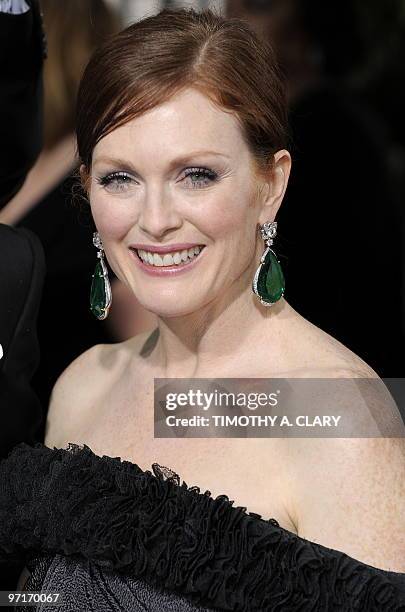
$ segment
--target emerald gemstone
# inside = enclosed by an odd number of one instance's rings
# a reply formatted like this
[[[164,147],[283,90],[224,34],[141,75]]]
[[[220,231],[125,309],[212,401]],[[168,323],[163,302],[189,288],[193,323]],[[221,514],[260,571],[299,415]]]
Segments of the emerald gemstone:
[[[94,274],[92,280],[90,296],[90,307],[91,311],[96,317],[100,319],[104,318],[105,314],[105,309],[108,301],[103,272],[101,261],[98,261],[95,268]]]
[[[269,249],[266,255],[258,276],[257,285],[257,290],[261,298],[265,301],[273,303],[279,300],[283,295],[285,287],[285,283],[282,269],[273,251]]]

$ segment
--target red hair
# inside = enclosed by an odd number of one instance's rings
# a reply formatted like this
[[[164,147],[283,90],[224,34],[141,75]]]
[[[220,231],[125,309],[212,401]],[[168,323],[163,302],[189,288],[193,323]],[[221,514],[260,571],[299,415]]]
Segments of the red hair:
[[[89,173],[93,149],[99,140],[116,128],[148,111],[188,87],[196,88],[206,95],[224,111],[232,112],[238,120],[245,140],[260,170],[271,168],[274,152],[286,146],[288,129],[286,95],[273,50],[269,44],[259,38],[245,21],[235,18],[226,18],[206,9],[200,12],[190,9],[167,9],[133,24],[107,40],[92,56],[84,72],[78,92],[77,115],[77,137],[79,157]]]

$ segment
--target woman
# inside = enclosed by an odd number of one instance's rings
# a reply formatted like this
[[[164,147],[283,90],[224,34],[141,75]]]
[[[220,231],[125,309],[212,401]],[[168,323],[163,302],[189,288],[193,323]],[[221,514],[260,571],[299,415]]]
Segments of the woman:
[[[118,278],[129,286],[143,306],[158,316],[158,329],[118,344],[93,346],[70,365],[55,385],[49,410],[45,445],[18,447],[1,466],[3,516],[8,516],[0,542],[4,555],[25,555],[30,576],[23,588],[64,593],[62,609],[133,610],[213,609],[222,610],[398,610],[405,602],[404,510],[404,447],[398,414],[381,405],[373,405],[374,438],[264,438],[251,440],[232,438],[153,438],[153,379],[171,377],[376,379],[376,373],[341,344],[302,318],[283,298],[283,276],[274,257],[265,282],[255,274],[264,246],[259,228],[270,245],[275,233],[273,222],[286,189],[291,163],[286,143],[286,103],[273,54],[242,21],[219,18],[210,12],[164,11],[129,27],[98,50],[87,66],[79,92],[77,133],[82,177],[98,232],[95,241],[101,260],[104,254]],[[109,313],[109,289],[99,264],[93,280],[92,309],[100,319]],[[366,415],[360,403],[344,411],[355,427]],[[252,293],[252,280],[261,298]],[[378,437],[389,431],[393,437]]]

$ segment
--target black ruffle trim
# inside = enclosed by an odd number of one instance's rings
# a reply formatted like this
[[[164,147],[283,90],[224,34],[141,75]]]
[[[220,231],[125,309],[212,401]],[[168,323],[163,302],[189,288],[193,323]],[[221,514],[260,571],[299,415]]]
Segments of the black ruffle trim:
[[[366,610],[405,612],[405,574],[380,570],[356,560],[343,553],[309,541],[281,527],[275,519],[265,520],[257,513],[248,513],[245,507],[235,507],[226,494],[213,499],[210,492],[201,493],[198,486],[188,486],[175,472],[156,463],[152,465],[153,473],[118,457],[98,456],[87,446],[70,445],[65,449],[50,449],[39,442],[33,447],[23,443],[15,447],[8,457],[0,462],[0,559],[20,558],[25,560],[43,554],[75,555],[86,558],[100,566],[146,580],[158,588],[168,589],[187,597],[195,603],[219,610],[249,611]]]

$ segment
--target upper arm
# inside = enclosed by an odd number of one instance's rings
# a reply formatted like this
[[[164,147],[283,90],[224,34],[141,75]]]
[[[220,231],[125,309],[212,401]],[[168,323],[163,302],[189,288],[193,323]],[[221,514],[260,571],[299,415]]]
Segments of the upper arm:
[[[405,572],[405,438],[374,438],[336,439],[302,439],[300,445],[302,456],[306,458],[297,469],[295,487],[294,507],[298,523],[298,535],[328,547],[339,550],[369,565],[392,571]]]
[[[0,209],[10,200],[21,186],[28,172],[33,165],[42,148],[41,124],[42,120],[42,61],[46,53],[40,9],[37,2],[31,3],[30,10],[17,16],[0,12],[0,57],[8,58],[8,69],[2,69],[0,77],[2,121],[2,146],[0,150]],[[11,146],[13,154],[9,155]]]
[[[45,443],[48,447],[63,447],[68,441],[69,434],[75,430],[80,422],[90,410],[97,394],[97,371],[101,358],[104,345],[95,345],[78,356],[61,374],[54,385],[51,396],[46,420]]]

